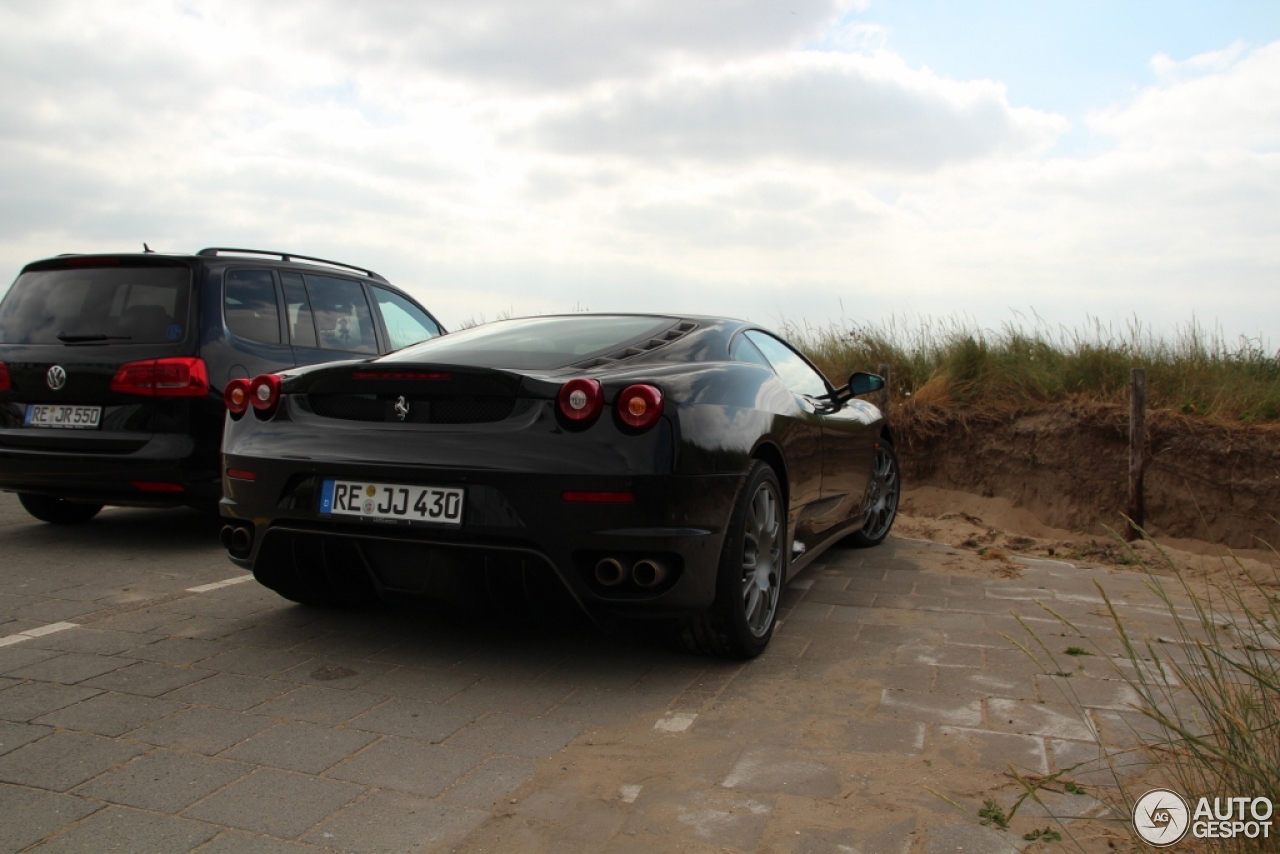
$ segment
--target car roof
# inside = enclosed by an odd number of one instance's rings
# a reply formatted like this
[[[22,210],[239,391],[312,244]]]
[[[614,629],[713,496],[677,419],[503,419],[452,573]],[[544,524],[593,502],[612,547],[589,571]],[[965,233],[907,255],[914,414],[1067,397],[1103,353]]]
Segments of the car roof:
[[[165,260],[184,261],[197,261],[220,260],[229,262],[252,261],[269,264],[278,268],[297,267],[320,271],[343,273],[386,285],[391,284],[385,277],[369,269],[337,261],[288,252],[222,247],[209,247],[194,253],[162,253],[149,250],[142,252],[64,253],[54,257],[30,262],[23,267],[24,272],[28,270],[55,269],[74,259],[86,261],[99,258],[106,259],[161,262]]]

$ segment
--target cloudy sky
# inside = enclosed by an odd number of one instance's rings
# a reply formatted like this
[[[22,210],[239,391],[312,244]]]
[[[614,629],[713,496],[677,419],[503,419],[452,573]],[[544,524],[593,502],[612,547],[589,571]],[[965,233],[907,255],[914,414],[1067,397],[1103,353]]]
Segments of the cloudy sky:
[[[1021,314],[1077,327],[1088,317],[1167,328],[1195,319],[1227,333],[1280,338],[1280,9],[1274,0],[1209,4],[1163,0],[945,3],[920,0],[397,0],[274,2],[0,0],[0,280],[10,281],[24,262],[59,253],[154,248],[185,253],[210,245],[284,249],[367,265],[414,293],[450,326],[471,318],[585,309],[700,312],[820,325],[845,318],[960,316],[994,327]]]

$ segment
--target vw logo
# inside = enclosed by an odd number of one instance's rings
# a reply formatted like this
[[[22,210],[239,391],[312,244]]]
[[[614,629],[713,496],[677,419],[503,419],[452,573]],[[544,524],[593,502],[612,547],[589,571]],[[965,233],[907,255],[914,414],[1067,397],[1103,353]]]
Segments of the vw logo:
[[[64,387],[67,377],[66,371],[60,365],[54,365],[47,370],[46,379],[47,384],[50,389],[55,391],[60,390]]]
[[[394,406],[394,410],[399,420],[404,421],[409,412],[409,405],[404,395],[398,396],[398,398]]]

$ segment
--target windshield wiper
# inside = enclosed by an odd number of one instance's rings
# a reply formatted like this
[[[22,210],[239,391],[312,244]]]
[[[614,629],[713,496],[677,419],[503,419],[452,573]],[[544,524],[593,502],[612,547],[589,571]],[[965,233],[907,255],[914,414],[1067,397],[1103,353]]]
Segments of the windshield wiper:
[[[108,335],[99,333],[95,334],[72,334],[60,332],[56,337],[61,341],[65,343],[82,343],[115,340],[131,340],[132,336],[124,336]]]

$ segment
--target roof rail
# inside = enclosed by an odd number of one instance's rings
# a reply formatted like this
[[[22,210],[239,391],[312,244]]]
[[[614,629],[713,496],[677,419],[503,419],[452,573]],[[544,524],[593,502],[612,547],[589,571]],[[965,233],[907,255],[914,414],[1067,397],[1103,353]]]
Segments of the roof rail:
[[[302,261],[307,262],[312,262],[360,273],[370,278],[385,282],[387,281],[384,277],[373,271],[348,264],[314,257],[275,251],[222,247],[211,247],[200,250],[197,254],[201,256],[216,256],[225,253],[241,255],[269,256],[278,258],[286,262]]]

